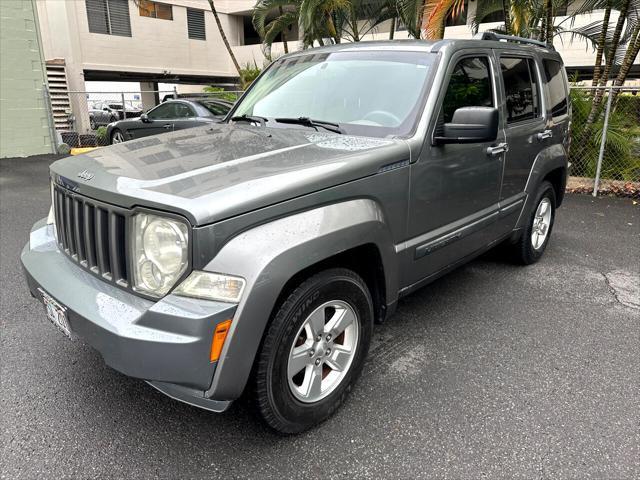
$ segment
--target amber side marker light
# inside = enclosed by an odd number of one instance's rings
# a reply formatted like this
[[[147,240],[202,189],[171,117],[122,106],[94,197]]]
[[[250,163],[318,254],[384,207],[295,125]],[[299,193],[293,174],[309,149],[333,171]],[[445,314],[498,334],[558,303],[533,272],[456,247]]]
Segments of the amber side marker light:
[[[218,324],[213,335],[210,354],[210,361],[213,362],[217,361],[219,358],[227,335],[229,331],[232,321],[229,319]]]

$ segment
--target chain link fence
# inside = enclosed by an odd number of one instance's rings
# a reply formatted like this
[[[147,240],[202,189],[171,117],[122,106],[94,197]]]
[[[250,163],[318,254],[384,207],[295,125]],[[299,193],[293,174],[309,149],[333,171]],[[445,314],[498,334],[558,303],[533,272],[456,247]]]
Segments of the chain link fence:
[[[111,123],[123,120],[134,120],[158,105],[166,101],[178,98],[193,99],[218,99],[228,103],[234,103],[243,92],[233,91],[218,91],[199,93],[180,94],[175,90],[163,90],[128,92],[98,92],[76,91],[57,92],[51,91],[46,91],[51,107],[51,111],[59,144],[65,144],[70,148],[79,148],[104,146],[111,143],[107,135],[107,126]]]
[[[573,112],[570,149],[571,177],[568,183],[568,190],[576,193],[611,194],[636,198],[640,198],[640,89],[627,87],[606,87],[598,88],[573,86],[570,93]]]

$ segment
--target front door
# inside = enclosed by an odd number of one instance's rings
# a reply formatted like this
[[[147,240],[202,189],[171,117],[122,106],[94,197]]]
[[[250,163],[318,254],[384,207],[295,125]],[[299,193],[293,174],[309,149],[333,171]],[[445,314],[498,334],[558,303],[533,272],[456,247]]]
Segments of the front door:
[[[432,145],[432,135],[445,123],[450,122],[456,109],[471,106],[498,107],[497,72],[495,58],[490,50],[475,49],[461,52],[452,58],[448,68],[447,77],[449,81],[439,98],[438,117],[434,122],[418,161],[411,166],[411,184],[409,212],[408,240],[405,253],[407,277],[402,279],[404,286],[411,285],[437,272],[477,250],[493,240],[496,234],[495,230],[504,156],[499,149],[490,150],[505,145],[504,130],[500,127],[498,137],[494,142],[462,144]]]
[[[176,115],[176,103],[172,102],[168,102],[160,105],[149,111],[147,115],[147,121],[142,121],[142,119],[136,119],[129,128],[129,132],[133,138],[139,138],[162,133],[173,130],[173,121]]]

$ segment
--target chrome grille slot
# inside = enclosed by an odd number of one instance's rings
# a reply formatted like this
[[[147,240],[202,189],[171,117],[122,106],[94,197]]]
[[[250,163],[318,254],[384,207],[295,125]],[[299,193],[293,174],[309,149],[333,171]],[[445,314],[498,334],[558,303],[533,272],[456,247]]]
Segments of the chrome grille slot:
[[[130,285],[128,262],[127,241],[128,230],[126,227],[129,216],[128,211],[78,195],[56,184],[53,196],[57,238],[61,250],[80,265],[107,281],[126,287]]]

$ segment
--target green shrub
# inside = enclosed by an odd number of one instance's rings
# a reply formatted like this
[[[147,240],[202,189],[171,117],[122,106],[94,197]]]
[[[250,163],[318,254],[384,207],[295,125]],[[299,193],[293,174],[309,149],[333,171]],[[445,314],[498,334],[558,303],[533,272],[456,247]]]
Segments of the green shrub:
[[[96,130],[96,134],[97,145],[108,145],[109,143],[107,136],[107,127],[103,126],[101,126]]]
[[[608,124],[601,175],[602,179],[623,180],[633,180],[638,181],[640,177],[640,127],[637,118],[640,105],[639,98],[626,95],[620,95],[614,109],[612,109]],[[596,121],[589,127],[586,122],[592,106],[592,100],[590,91],[573,89],[571,93],[571,99],[573,114],[571,137],[570,161],[572,165],[572,174],[578,176],[595,177],[601,142],[603,136],[606,101],[602,105],[596,117]]]
[[[214,93],[216,97],[226,101],[235,102],[237,99],[237,94],[230,92],[226,92],[223,88],[219,87],[211,86],[206,86],[203,90],[207,93]]]

